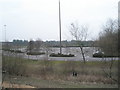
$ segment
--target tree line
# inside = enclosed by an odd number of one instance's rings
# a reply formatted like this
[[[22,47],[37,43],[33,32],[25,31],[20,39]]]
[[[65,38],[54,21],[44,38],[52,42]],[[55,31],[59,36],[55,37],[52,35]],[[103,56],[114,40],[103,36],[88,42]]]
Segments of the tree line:
[[[9,44],[9,45],[20,46],[26,46],[32,41],[34,42],[38,40],[32,40],[33,39],[29,40],[21,40],[15,39],[11,42],[5,42]],[[64,40],[62,42],[62,47],[78,47],[79,46],[76,42],[80,43],[78,42],[80,41],[72,40],[70,41]],[[54,41],[56,40],[52,41],[43,41],[41,42],[51,47],[59,47],[60,43],[59,45],[59,41]],[[92,41],[81,41],[82,45],[85,47],[92,47],[94,43],[94,41],[90,40]],[[5,43],[4,41],[3,44]]]

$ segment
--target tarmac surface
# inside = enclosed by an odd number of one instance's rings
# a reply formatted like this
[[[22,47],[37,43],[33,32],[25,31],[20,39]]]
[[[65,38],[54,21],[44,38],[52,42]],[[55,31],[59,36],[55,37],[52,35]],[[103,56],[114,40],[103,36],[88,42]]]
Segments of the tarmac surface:
[[[62,53],[65,54],[73,54],[76,56],[74,57],[50,57],[49,55],[52,53],[57,53],[55,54],[59,53],[59,48],[51,48],[47,51],[48,53],[49,54],[39,55],[28,55],[25,53],[23,53],[17,54],[18,57],[22,57],[27,59],[40,60],[51,60],[66,61],[82,61],[83,60],[81,52],[79,47],[68,47],[66,48],[62,48]],[[85,47],[83,48],[85,55],[86,62],[87,61],[98,61],[107,60],[111,60],[111,58],[95,58],[92,56],[93,54],[97,49],[98,48],[90,47]],[[3,54],[8,55],[16,56],[15,54],[8,52]],[[118,60],[120,58],[115,57],[117,58],[114,58],[114,60]]]

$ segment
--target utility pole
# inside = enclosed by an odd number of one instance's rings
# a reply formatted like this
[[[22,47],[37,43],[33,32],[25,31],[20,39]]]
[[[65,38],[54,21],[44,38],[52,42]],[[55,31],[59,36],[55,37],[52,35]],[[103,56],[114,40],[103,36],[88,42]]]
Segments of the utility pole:
[[[61,18],[60,5],[60,0],[59,1],[59,27],[60,39],[60,54],[62,54],[62,50],[61,43]]]

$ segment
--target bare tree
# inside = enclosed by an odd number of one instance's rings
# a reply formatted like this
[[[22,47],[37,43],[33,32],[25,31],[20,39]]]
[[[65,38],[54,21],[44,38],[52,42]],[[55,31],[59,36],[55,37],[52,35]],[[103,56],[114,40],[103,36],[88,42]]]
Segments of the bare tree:
[[[109,19],[106,24],[106,25],[103,26],[103,31],[100,32],[99,37],[99,45],[102,50],[108,55],[114,55],[112,56],[116,55],[118,50],[117,51],[118,47],[118,32],[117,21],[115,20]]]
[[[114,60],[115,55],[116,56],[118,56],[118,31],[117,20],[115,20],[109,19],[103,27],[103,31],[100,32],[98,43],[101,50],[104,51],[105,55],[103,56],[110,57],[111,57],[108,67],[109,70],[105,70],[104,67],[106,67],[107,65],[107,62],[106,65],[106,66],[103,67],[103,69],[104,73],[110,78],[115,81],[118,81],[115,79],[113,79],[112,74],[112,69],[115,58]],[[104,58],[105,60],[106,61],[106,58]]]
[[[30,54],[33,50],[34,48],[34,41],[31,39],[28,44],[27,48],[28,60],[29,58],[29,52]]]
[[[35,51],[39,51],[43,44],[43,41],[42,40],[38,38],[36,41],[30,40],[28,45],[27,50],[30,52]]]
[[[79,45],[83,59],[84,63],[86,62],[85,55],[83,48],[82,40],[83,41],[85,41],[87,37],[88,33],[88,27],[85,25],[81,25],[81,26],[77,24],[79,23],[71,23],[70,28],[70,32],[73,37],[74,37],[77,42],[78,46]]]
[[[32,40],[30,40],[28,45],[27,50],[30,52],[32,52],[34,48],[34,41]]]
[[[35,47],[36,51],[39,51],[41,49],[43,42],[39,37],[35,42]]]

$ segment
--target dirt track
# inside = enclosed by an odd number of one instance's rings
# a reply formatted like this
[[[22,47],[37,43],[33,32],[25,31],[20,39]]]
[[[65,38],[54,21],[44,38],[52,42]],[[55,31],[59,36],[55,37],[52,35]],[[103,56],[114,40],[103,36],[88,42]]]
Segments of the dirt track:
[[[29,85],[25,85],[19,84],[21,85],[17,84],[11,84],[7,82],[4,82],[2,85],[2,87],[7,88],[36,88],[34,87]]]

